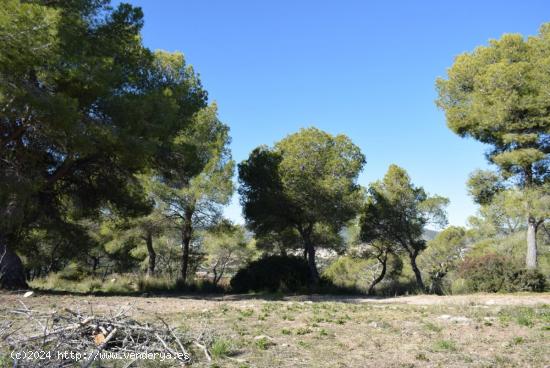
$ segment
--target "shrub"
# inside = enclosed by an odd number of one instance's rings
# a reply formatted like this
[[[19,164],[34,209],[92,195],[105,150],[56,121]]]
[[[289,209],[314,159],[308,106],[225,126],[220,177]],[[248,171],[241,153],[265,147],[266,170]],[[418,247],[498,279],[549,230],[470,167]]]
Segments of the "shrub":
[[[479,257],[467,257],[459,267],[459,276],[464,279],[465,287],[465,291],[476,292],[498,292],[505,291],[509,292],[526,291],[543,291],[545,286],[545,277],[539,272],[535,270],[528,270],[519,268],[510,258],[494,254],[487,254]]]
[[[231,351],[231,343],[229,340],[220,338],[221,339],[216,339],[212,344],[210,350],[213,357],[218,359],[230,355]]]
[[[284,292],[296,292],[305,290],[307,287],[309,274],[307,262],[301,258],[290,256],[283,256],[276,255],[272,256],[267,256],[252,262],[237,272],[230,282],[231,287],[234,292],[242,293],[252,291],[260,292],[261,291],[275,292],[279,291]]]
[[[323,273],[323,277],[325,278],[337,286],[347,288],[357,288],[366,291],[369,285],[367,278],[369,271],[377,261],[373,259],[368,260],[366,259],[359,259],[348,257],[339,257],[327,267]]]
[[[514,267],[511,261],[506,257],[493,254],[487,254],[479,257],[467,257],[462,263],[459,268],[459,275],[466,280],[467,290],[475,292],[496,292],[504,290],[506,282],[509,278],[509,273]]]
[[[347,256],[343,256],[338,258],[329,265],[323,273],[323,279],[326,285],[333,285],[333,288],[337,288],[344,292],[351,293],[355,293],[360,292],[365,293],[374,279],[380,275],[380,266],[377,268],[377,259],[354,258]],[[390,254],[387,264],[387,271],[385,277],[375,288],[375,294],[382,296],[390,296],[406,294],[413,294],[418,292],[416,283],[412,270],[408,265],[403,263],[402,259],[398,256]]]
[[[87,274],[81,264],[74,262],[70,262],[65,268],[58,273],[59,278],[69,281],[80,281],[85,278]]]
[[[520,269],[512,274],[512,279],[508,288],[508,291],[525,291],[544,292],[546,280],[543,274],[536,270]]]
[[[453,279],[450,288],[450,293],[454,295],[459,294],[463,294],[468,293],[468,286],[466,280],[462,278]]]

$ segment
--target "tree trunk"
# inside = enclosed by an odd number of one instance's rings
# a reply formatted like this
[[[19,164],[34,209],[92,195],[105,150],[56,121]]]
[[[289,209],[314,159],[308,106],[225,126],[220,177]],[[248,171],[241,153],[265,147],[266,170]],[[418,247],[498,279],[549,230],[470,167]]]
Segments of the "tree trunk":
[[[527,245],[526,264],[527,269],[537,269],[537,241],[536,236],[538,224],[533,216],[529,216],[528,220],[527,237]]]
[[[184,284],[187,280],[187,276],[189,264],[189,256],[190,244],[192,237],[193,228],[192,223],[193,210],[185,210],[185,216],[184,221],[182,229],[182,249],[181,272],[181,279]]]
[[[148,277],[152,277],[154,275],[156,263],[156,255],[155,251],[153,247],[153,237],[151,232],[147,232],[146,239],[146,243],[148,254],[148,264],[147,275]]]
[[[97,257],[92,257],[92,273],[95,275],[98,268],[99,266],[100,258],[99,256]]]
[[[319,284],[319,274],[316,266],[315,255],[316,251],[312,241],[311,240],[311,236],[313,228],[313,224],[309,224],[306,229],[301,226],[297,228],[302,238],[304,246],[304,257],[308,263],[309,275],[309,279],[310,285],[315,286]]]
[[[431,281],[429,289],[430,294],[443,295],[443,291],[442,282],[443,279],[447,273],[446,271],[437,271],[431,275]]]
[[[373,280],[368,289],[367,294],[368,295],[373,295],[374,289],[375,286],[381,281],[382,281],[385,276],[387,269],[387,254],[384,254],[384,256],[380,258],[378,258],[379,261],[382,265],[382,270],[379,276],[374,280]]]
[[[425,291],[425,287],[423,282],[421,273],[416,263],[416,259],[418,255],[419,254],[413,253],[409,253],[411,267],[415,275],[417,285],[419,289],[423,292]]]
[[[315,255],[316,253],[315,248],[309,240],[306,244],[306,251],[308,256],[307,258],[309,271],[310,283],[315,286],[319,284],[319,274],[316,266]]]
[[[17,254],[8,248],[6,240],[0,237],[0,289],[25,289],[29,287],[26,282],[25,271],[21,260]]]

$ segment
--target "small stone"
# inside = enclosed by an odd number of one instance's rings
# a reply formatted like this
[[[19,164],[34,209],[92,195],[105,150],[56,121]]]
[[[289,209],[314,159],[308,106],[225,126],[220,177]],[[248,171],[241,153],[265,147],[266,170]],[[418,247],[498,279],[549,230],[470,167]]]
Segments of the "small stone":
[[[28,298],[33,296],[34,294],[34,292],[33,291],[30,291],[26,292],[23,296],[24,298]]]

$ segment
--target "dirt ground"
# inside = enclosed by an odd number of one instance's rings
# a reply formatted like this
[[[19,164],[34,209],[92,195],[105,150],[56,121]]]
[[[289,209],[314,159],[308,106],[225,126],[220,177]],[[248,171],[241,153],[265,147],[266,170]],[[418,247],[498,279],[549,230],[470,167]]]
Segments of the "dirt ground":
[[[550,367],[550,293],[538,294],[483,294],[452,296],[437,296],[427,295],[386,298],[366,298],[335,296],[289,296],[280,298],[252,296],[216,296],[128,297],[108,296],[36,295],[26,298],[16,293],[0,293],[0,318],[20,318],[10,312],[23,302],[31,309],[43,311],[57,310],[66,307],[96,315],[114,312],[121,307],[131,306],[133,319],[148,320],[160,315],[176,328],[192,332],[206,325],[212,337],[213,362],[207,362],[199,351],[193,352],[193,366],[202,367],[478,367]],[[168,363],[137,362],[134,366],[173,366]]]

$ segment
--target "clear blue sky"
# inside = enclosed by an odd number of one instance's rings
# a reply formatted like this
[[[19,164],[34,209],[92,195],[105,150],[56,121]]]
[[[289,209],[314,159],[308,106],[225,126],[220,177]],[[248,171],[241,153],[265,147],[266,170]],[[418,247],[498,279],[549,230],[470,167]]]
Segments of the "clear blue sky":
[[[542,23],[550,20],[550,3],[544,0],[500,1],[403,1],[237,0],[136,0],[128,2],[142,7],[145,13],[144,42],[150,48],[182,52],[199,73],[211,99],[217,101],[221,119],[231,127],[233,157],[238,162],[246,158],[251,150],[261,144],[271,144],[302,127],[315,126],[334,134],[343,132],[362,148],[368,162],[358,182],[363,185],[382,177],[390,164],[395,163],[405,168],[416,184],[424,186],[427,191],[450,197],[449,218],[451,224],[464,225],[468,216],[476,213],[476,207],[466,193],[465,180],[474,169],[486,167],[483,145],[460,138],[447,130],[443,113],[436,108],[434,82],[452,64],[454,57],[505,33],[535,34]],[[241,222],[241,211],[236,196],[225,214],[232,219]]]

